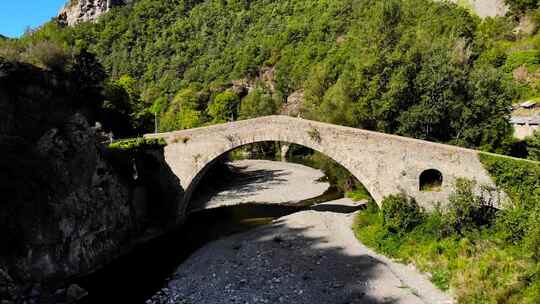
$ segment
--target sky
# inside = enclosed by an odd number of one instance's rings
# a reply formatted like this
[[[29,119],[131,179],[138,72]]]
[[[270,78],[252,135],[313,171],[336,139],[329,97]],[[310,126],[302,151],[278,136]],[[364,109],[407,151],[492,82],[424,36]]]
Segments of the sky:
[[[34,28],[48,21],[53,17],[57,15],[61,8],[68,0],[0,0],[0,34],[9,37],[18,37],[22,35],[26,28],[30,27]]]

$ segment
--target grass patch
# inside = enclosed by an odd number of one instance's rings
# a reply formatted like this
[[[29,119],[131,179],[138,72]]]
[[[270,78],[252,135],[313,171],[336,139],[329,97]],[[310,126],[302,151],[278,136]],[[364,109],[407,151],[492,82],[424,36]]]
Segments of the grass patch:
[[[369,202],[373,200],[370,194],[364,186],[360,183],[358,183],[353,190],[346,192],[345,196],[351,199],[356,202],[363,201],[367,201]]]
[[[494,217],[478,216],[485,213],[482,199],[470,191],[471,183],[463,182],[452,196],[448,207],[438,208],[433,213],[424,213],[421,220],[413,226],[408,225],[408,229],[396,229],[396,224],[411,222],[399,221],[388,224],[388,217],[410,217],[412,208],[394,208],[402,204],[412,205],[415,202],[403,198],[401,203],[395,203],[399,196],[388,197],[383,201],[381,211],[375,203],[370,203],[367,209],[357,213],[353,227],[356,237],[366,245],[403,263],[412,263],[420,270],[431,274],[431,281],[442,290],[450,290],[459,303],[540,303],[540,256],[538,248],[540,244],[539,214],[530,210],[526,216],[520,209],[509,212],[505,209],[495,213]],[[496,173],[494,178],[505,190],[510,189],[509,196],[538,205],[538,201],[524,193],[538,193],[538,174],[529,161],[521,162],[510,167],[502,166],[500,162],[506,163],[517,161],[510,158],[494,159],[488,154],[484,160],[490,172]],[[511,219],[516,217],[525,223],[517,230]],[[518,175],[511,178],[507,176],[509,170]],[[400,209],[409,210],[399,214]]]
[[[143,150],[155,149],[159,149],[163,148],[166,144],[165,140],[161,138],[159,139],[135,138],[131,139],[128,139],[115,142],[108,145],[109,149],[118,150],[138,151]]]

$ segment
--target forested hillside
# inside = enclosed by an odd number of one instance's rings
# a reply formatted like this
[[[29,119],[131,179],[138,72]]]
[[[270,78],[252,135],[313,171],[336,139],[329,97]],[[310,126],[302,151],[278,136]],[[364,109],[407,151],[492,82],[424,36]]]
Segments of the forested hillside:
[[[540,61],[536,32],[536,4],[510,1],[511,11],[508,17],[480,19],[466,9],[450,3],[425,0],[377,1],[373,0],[297,1],[216,1],[168,1],[140,0],[126,6],[115,8],[94,23],[83,23],[71,28],[62,28],[53,21],[17,40],[1,43],[1,56],[39,63],[33,54],[45,48],[69,55],[84,49],[96,54],[110,76],[105,89],[105,107],[130,120],[132,129],[121,128],[113,122],[106,123],[118,136],[153,131],[155,114],[161,131],[185,128],[281,112],[288,108],[287,101],[300,103],[291,114],[334,123],[505,153],[514,153],[515,145],[508,119],[511,103],[537,95],[536,67]],[[526,15],[530,25],[526,29],[521,21]]]
[[[273,114],[283,114],[483,150],[540,161],[540,132],[522,141],[515,139],[510,121],[514,104],[532,100],[540,101],[540,2],[536,0],[507,0],[507,16],[482,18],[475,15],[469,0],[445,1],[417,0],[134,0],[112,8],[107,5],[97,20],[69,26],[58,17],[14,40],[0,35],[0,114],[0,145],[6,156],[0,164],[7,199],[0,220],[8,244],[0,260],[0,296],[35,293],[24,275],[37,268],[32,276],[62,278],[94,270],[146,229],[161,229],[176,221],[165,215],[176,214],[166,202],[176,202],[178,179],[152,161],[148,166],[156,170],[138,170],[137,154],[149,145],[159,150],[162,144],[138,139],[118,142],[106,148],[113,132],[115,139],[140,136],[144,133],[184,129]],[[537,163],[483,152],[479,158],[497,186],[507,194],[495,198],[479,196],[471,190],[477,185],[461,180],[446,206],[439,206],[429,214],[411,199],[402,195],[385,197],[379,211],[372,202],[358,215],[355,228],[364,243],[383,253],[415,264],[421,270],[432,272],[431,280],[443,289],[450,289],[461,303],[540,303],[540,190],[540,167]],[[324,171],[328,181],[350,197],[370,201],[370,194],[348,171],[320,153],[293,145],[287,155]],[[261,155],[271,157],[282,149],[276,143],[256,144]],[[13,279],[3,269],[16,267]],[[70,246],[75,242],[87,242],[88,246]],[[154,185],[168,176],[162,188]]]

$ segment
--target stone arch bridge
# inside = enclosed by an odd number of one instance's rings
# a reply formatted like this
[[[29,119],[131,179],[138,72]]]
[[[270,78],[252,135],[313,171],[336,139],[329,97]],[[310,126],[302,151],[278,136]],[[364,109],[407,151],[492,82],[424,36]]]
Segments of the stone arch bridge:
[[[164,138],[167,143],[165,150],[165,159],[172,171],[179,179],[185,194],[179,207],[179,212],[184,215],[191,195],[202,177],[215,161],[228,152],[244,145],[260,142],[275,141],[298,144],[320,152],[333,159],[347,169],[365,186],[378,204],[385,196],[403,192],[413,197],[422,205],[428,208],[435,202],[442,202],[446,201],[456,179],[461,177],[475,180],[480,184],[494,186],[493,182],[479,160],[478,151],[420,140],[307,120],[285,116],[268,116],[258,118],[199,128],[156,134],[147,134],[145,138]],[[424,174],[435,171],[435,182],[439,183],[435,191],[422,191],[421,179]]]

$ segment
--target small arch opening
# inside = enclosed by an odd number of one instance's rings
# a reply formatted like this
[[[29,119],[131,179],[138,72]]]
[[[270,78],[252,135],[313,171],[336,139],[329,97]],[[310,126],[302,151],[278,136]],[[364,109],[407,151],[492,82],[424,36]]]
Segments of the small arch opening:
[[[420,183],[420,191],[425,192],[438,192],[442,190],[443,176],[441,172],[435,169],[430,169],[423,171],[420,175],[419,181]]]

